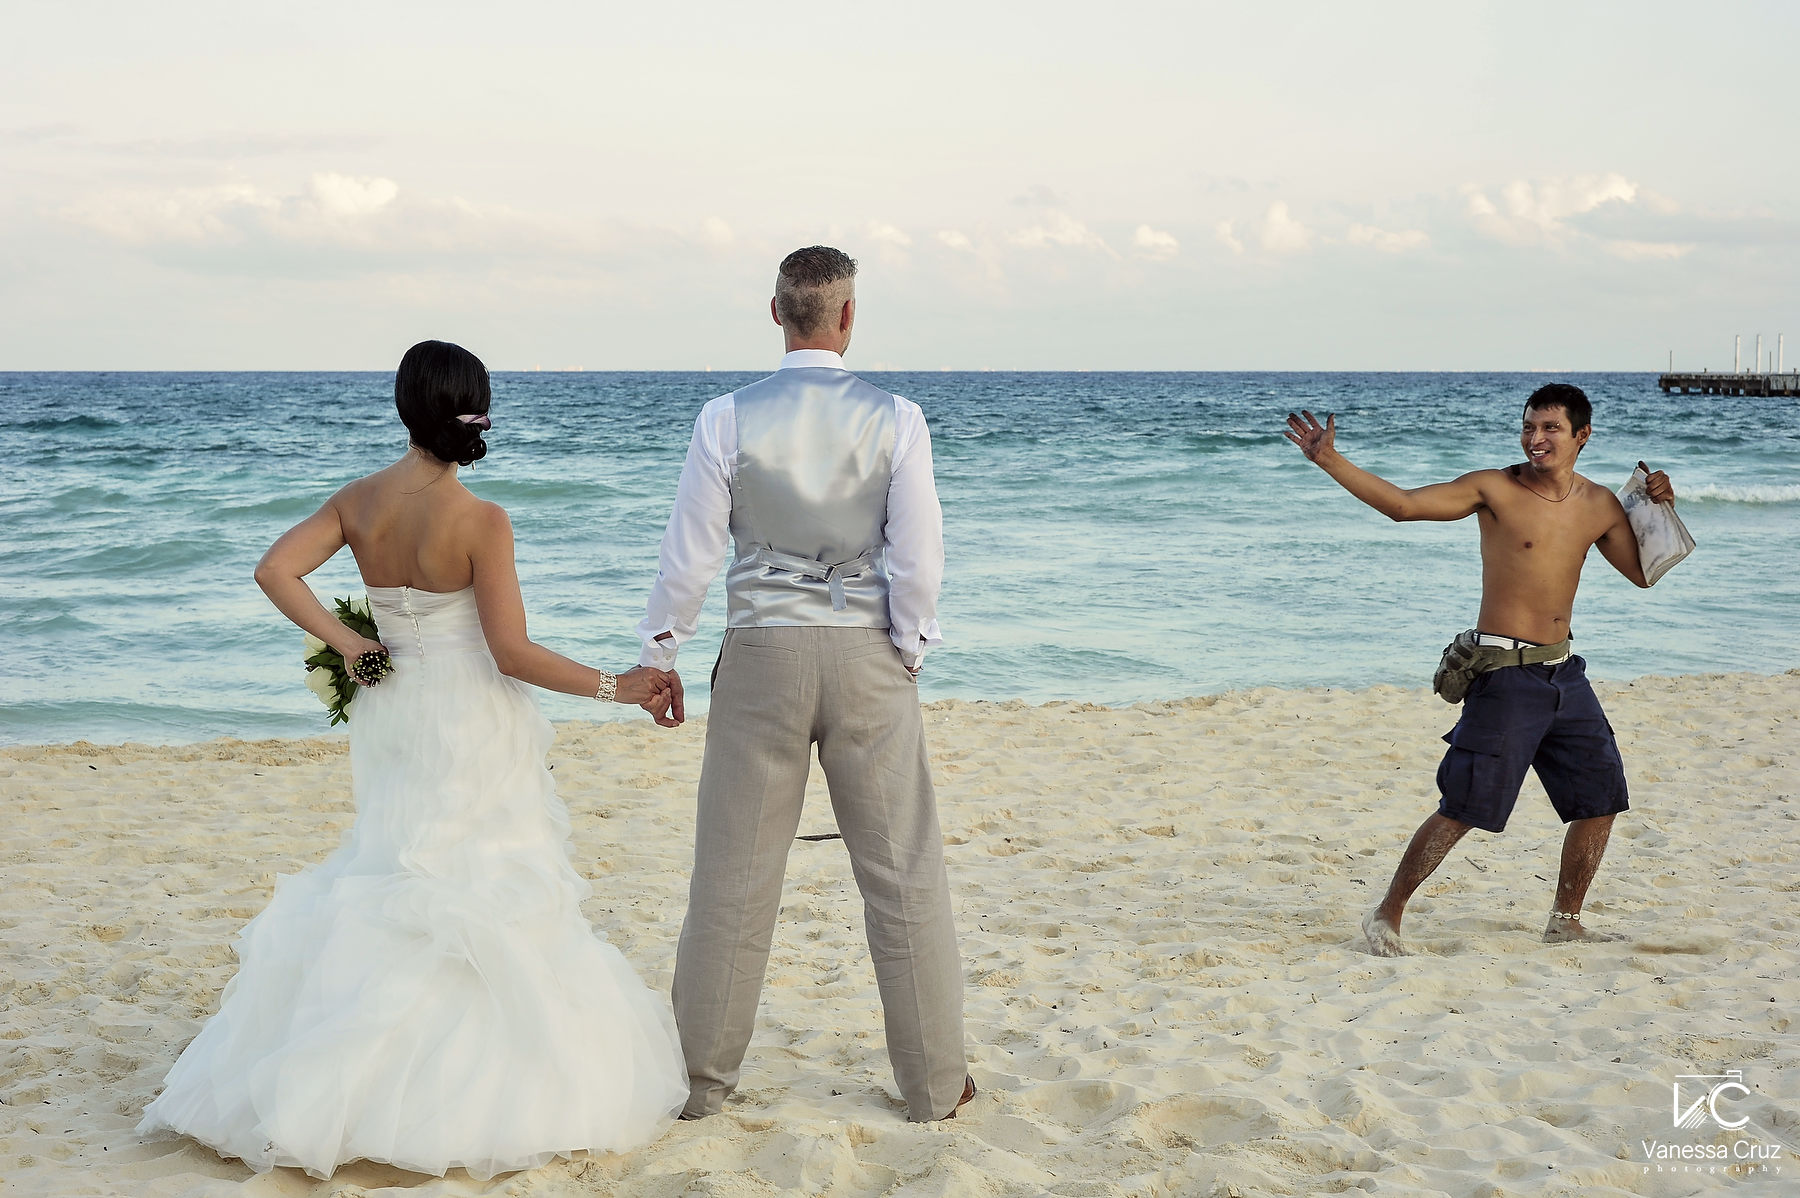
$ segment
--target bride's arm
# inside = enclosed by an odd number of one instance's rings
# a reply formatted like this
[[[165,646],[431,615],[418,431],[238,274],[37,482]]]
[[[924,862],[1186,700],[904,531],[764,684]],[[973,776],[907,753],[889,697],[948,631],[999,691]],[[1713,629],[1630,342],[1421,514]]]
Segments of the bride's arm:
[[[526,618],[516,571],[512,527],[504,510],[496,505],[483,503],[471,524],[473,535],[469,550],[477,605],[486,645],[502,673],[527,683],[561,693],[593,697],[600,685],[600,672],[531,641],[527,633]],[[673,727],[676,722],[666,716],[671,686],[663,672],[640,666],[618,676],[616,701],[644,706],[662,724]]]
[[[303,578],[328,560],[346,544],[335,496],[318,511],[282,535],[261,558],[253,574],[257,583],[282,614],[306,632],[314,635],[351,661],[364,652],[382,649],[381,645],[354,632],[321,604]]]

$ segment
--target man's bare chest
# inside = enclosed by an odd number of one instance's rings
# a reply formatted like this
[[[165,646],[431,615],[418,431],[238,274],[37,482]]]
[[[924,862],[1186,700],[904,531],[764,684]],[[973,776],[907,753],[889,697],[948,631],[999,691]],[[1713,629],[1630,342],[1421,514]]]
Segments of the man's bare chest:
[[[1518,493],[1490,505],[1483,513],[1482,530],[1485,553],[1497,551],[1511,557],[1531,559],[1547,569],[1562,565],[1578,566],[1605,528],[1590,504],[1555,503],[1519,487]]]

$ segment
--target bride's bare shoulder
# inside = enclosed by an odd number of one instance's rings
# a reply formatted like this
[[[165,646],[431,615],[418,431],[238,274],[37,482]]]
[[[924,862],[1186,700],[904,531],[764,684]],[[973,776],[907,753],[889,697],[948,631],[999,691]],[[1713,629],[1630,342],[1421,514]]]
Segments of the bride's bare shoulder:
[[[380,497],[391,491],[403,490],[404,459],[346,483],[335,493],[334,498],[355,499]]]
[[[511,538],[512,529],[509,515],[500,504],[484,499],[465,491],[459,521],[474,536],[482,539]]]

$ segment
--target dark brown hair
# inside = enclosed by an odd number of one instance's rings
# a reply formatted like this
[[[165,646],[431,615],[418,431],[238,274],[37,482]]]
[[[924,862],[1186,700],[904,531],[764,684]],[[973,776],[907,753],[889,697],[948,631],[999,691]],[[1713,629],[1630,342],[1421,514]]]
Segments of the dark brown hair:
[[[482,427],[457,420],[460,415],[486,415],[492,395],[487,369],[477,357],[458,345],[429,339],[412,346],[403,357],[396,374],[394,393],[396,410],[409,431],[412,443],[444,462],[469,465],[485,456],[486,450]]]
[[[1574,385],[1563,383],[1552,383],[1540,387],[1532,393],[1526,402],[1524,411],[1539,410],[1556,407],[1564,408],[1569,418],[1570,432],[1577,432],[1591,425],[1591,403],[1583,391]]]

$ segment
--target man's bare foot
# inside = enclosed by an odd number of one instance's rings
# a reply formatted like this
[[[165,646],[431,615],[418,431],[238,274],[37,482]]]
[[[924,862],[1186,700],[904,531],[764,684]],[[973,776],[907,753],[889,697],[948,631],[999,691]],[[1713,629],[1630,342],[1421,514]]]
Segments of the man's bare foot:
[[[1561,917],[1553,914],[1547,922],[1542,938],[1545,943],[1578,942],[1600,942],[1619,941],[1626,938],[1620,934],[1584,928],[1578,915],[1573,918]]]
[[[1388,957],[1407,955],[1397,927],[1383,918],[1377,906],[1364,916],[1361,925],[1371,952],[1378,956]]]

